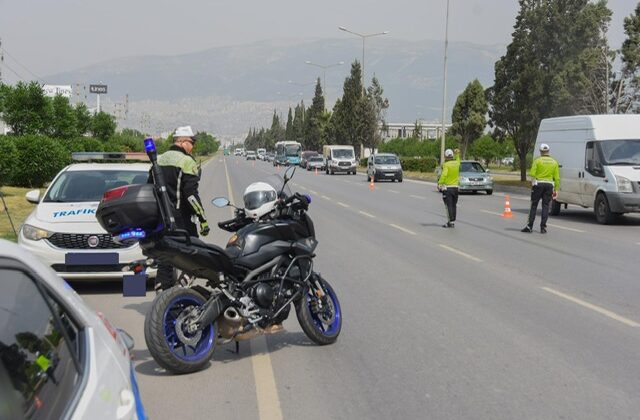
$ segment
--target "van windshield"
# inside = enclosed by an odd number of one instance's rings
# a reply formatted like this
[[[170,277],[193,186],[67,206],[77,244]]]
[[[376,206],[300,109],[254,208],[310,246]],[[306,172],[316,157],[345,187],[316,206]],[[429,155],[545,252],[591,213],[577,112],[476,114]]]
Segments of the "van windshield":
[[[640,165],[640,140],[611,140],[599,142],[603,157],[604,162],[602,163],[609,165]]]
[[[348,158],[353,158],[353,150],[349,149],[336,149],[334,150],[333,151],[333,158],[343,158],[341,159]]]

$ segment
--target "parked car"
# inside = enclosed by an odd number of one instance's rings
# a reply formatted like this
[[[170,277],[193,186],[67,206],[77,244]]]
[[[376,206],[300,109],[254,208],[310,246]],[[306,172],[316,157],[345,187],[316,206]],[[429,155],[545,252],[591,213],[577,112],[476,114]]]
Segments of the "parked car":
[[[380,153],[376,154],[370,155],[367,161],[367,180],[375,182],[385,179],[393,181],[397,179],[398,183],[403,181],[403,172],[399,158],[395,154],[389,153]]]
[[[506,157],[502,159],[501,162],[504,165],[513,165],[514,163],[515,158],[513,157]]]
[[[18,243],[24,248],[53,268],[64,279],[118,279],[135,273],[122,270],[133,262],[144,258],[139,245],[118,243],[101,227],[96,219],[95,214],[99,202],[106,191],[130,184],[144,184],[148,180],[150,163],[109,163],[108,160],[122,160],[128,158],[143,158],[137,154],[113,153],[74,153],[73,158],[77,161],[85,160],[91,163],[74,163],[59,171],[42,196],[39,189],[30,191],[26,194],[26,200],[37,205],[25,221],[18,234]],[[149,274],[155,277],[155,270],[149,270]]]
[[[317,169],[318,170],[324,170],[326,164],[324,159],[323,156],[319,155],[309,156],[306,165],[306,169],[309,171]]]
[[[490,196],[493,192],[493,179],[488,170],[487,170],[477,161],[461,161],[460,167],[459,188],[459,192],[470,191],[475,193],[478,191],[484,191]]]
[[[132,339],[124,330],[115,329],[103,315],[95,312],[52,270],[20,246],[0,239],[0,344],[0,417],[4,419],[137,419],[146,419],[130,354],[134,344]]]
[[[256,160],[256,152],[252,150],[250,150],[246,152],[246,160]]]

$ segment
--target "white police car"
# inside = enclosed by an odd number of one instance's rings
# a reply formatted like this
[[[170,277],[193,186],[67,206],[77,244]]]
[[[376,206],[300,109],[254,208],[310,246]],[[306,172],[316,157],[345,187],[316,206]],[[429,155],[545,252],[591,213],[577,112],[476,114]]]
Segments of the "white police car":
[[[104,316],[95,312],[61,279],[53,271],[20,247],[8,241],[0,240],[0,335],[0,418],[5,419],[141,419],[146,419],[129,351],[135,346],[127,332],[113,328]]]
[[[18,243],[50,266],[64,279],[116,279],[133,273],[126,270],[133,261],[145,258],[137,244],[123,244],[115,242],[112,236],[104,231],[97,221],[95,213],[104,192],[125,185],[146,183],[150,167],[150,163],[97,163],[112,160],[149,160],[144,153],[73,153],[74,161],[86,161],[91,163],[74,163],[63,169],[55,178],[42,196],[39,190],[32,190],[26,194],[27,200],[38,205],[21,226],[18,238]],[[148,274],[153,277],[156,273],[151,269]]]

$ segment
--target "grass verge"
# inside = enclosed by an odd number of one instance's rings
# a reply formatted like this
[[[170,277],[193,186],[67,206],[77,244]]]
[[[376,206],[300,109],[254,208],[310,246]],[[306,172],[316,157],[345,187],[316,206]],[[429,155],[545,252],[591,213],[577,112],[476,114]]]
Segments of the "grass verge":
[[[16,230],[19,230],[21,225],[30,213],[36,206],[26,201],[25,194],[31,188],[5,187],[0,188],[0,195],[2,195],[6,204],[9,214],[7,212],[1,200],[0,203],[0,238],[15,241],[17,239],[14,233],[8,216],[10,215]]]

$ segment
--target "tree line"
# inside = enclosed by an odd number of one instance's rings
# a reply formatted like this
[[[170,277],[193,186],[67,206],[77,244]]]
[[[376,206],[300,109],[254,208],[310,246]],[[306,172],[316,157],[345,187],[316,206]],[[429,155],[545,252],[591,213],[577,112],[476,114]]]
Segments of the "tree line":
[[[360,146],[368,148],[376,146],[381,140],[378,126],[385,123],[385,112],[389,106],[389,102],[378,79],[374,76],[369,87],[365,88],[362,83],[361,65],[357,60],[352,63],[350,74],[344,81],[342,97],[338,99],[331,111],[325,110],[325,100],[320,79],[317,79],[314,96],[310,106],[306,107],[303,100],[293,109],[289,108],[286,123],[282,122],[278,113],[274,110],[271,127],[257,129],[252,127],[244,141],[245,149],[265,148],[272,150],[276,142],[286,140],[301,142],[303,150],[313,150],[320,151],[325,144],[345,144],[355,146],[357,151]]]
[[[14,86],[0,84],[0,117],[10,128],[9,135],[0,135],[0,185],[10,185],[30,187],[40,187],[50,180],[65,166],[71,163],[71,152],[144,152],[144,140],[149,135],[136,130],[127,128],[117,131],[116,117],[105,112],[92,114],[83,102],[72,106],[68,99],[59,95],[52,98],[45,96],[41,86],[36,82],[25,83],[21,81]],[[197,156],[215,153],[219,147],[219,140],[205,132],[197,132],[193,154]],[[159,139],[157,143],[158,151],[162,153],[168,149],[173,142],[170,135],[168,139]]]

